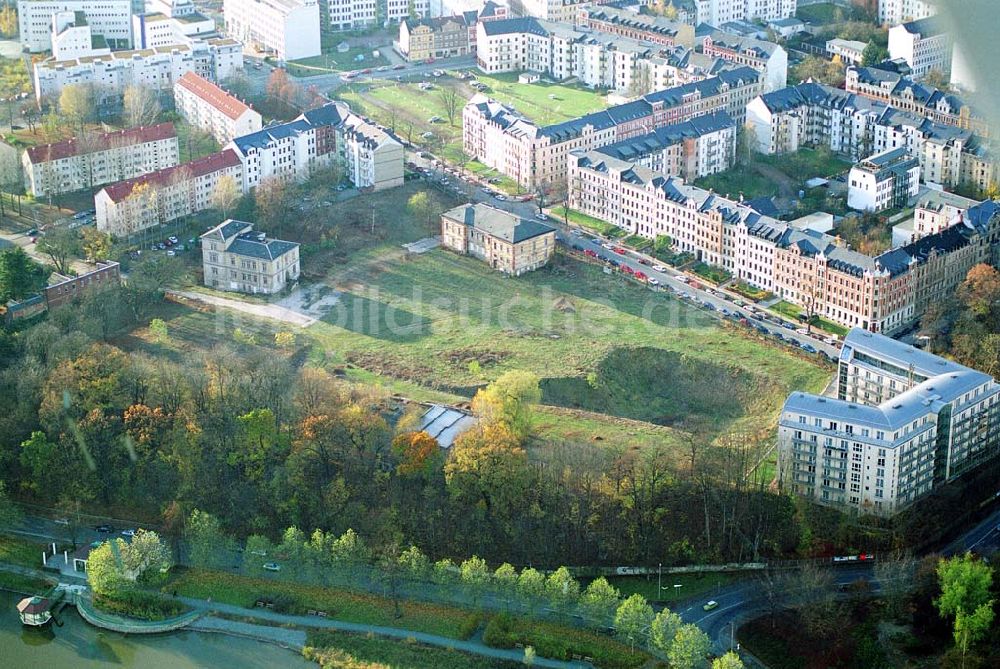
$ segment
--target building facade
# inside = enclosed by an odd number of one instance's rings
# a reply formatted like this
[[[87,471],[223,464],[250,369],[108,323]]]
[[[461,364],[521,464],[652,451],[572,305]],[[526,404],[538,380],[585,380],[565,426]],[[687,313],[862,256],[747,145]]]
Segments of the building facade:
[[[836,237],[764,216],[746,204],[685,183],[677,177],[665,176],[635,162],[620,160],[596,151],[574,153],[569,160],[568,204],[571,208],[615,225],[627,233],[652,239],[669,236],[676,251],[690,253],[703,262],[720,267],[736,277],[802,307],[804,311],[849,326],[890,334],[912,324],[932,302],[945,300],[976,263],[991,261],[1000,230],[1000,205],[988,200],[970,208],[956,225],[873,257],[852,250]]]
[[[939,123],[971,131],[982,137],[989,137],[995,134],[994,129],[984,116],[960,96],[916,81],[892,71],[863,67],[849,67],[846,72],[845,90],[879,101],[903,111],[918,114]]]
[[[878,0],[878,19],[880,24],[893,26],[904,22],[928,18],[935,13],[934,8],[930,3],[924,0]]]
[[[779,484],[788,490],[822,504],[844,508],[858,513],[891,516],[925,495],[996,457],[1000,438],[1000,387],[991,376],[956,364],[884,336],[854,328],[845,339],[839,362],[836,398],[797,392],[788,397],[782,410],[778,428]]]
[[[20,40],[23,48],[32,53],[52,50],[53,15],[63,12],[68,12],[75,15],[78,11],[93,34],[102,36],[110,49],[129,49],[132,45],[132,27],[131,23],[132,9],[131,0],[19,0],[17,4],[19,32]]]
[[[536,221],[521,218],[513,214],[482,203],[457,206],[441,215],[442,245],[459,253],[471,255],[489,264],[493,269],[512,276],[517,276],[545,265],[554,253],[556,241],[554,228]]]
[[[891,59],[903,59],[910,67],[915,78],[919,78],[934,70],[941,72],[946,76],[950,75],[953,43],[951,35],[947,32],[939,19],[933,17],[892,26],[889,31],[888,51]]]
[[[765,22],[792,17],[796,11],[796,0],[694,0],[696,10],[694,24],[706,23],[715,26],[721,26],[726,23],[738,21],[750,21],[757,19]]]
[[[22,154],[22,161],[25,189],[37,198],[92,188],[99,185],[132,178],[177,164],[179,157],[177,136],[172,122],[157,125],[76,138],[50,144],[31,147]]]
[[[582,5],[578,12],[576,23],[580,28],[589,29],[617,36],[669,47],[676,46],[694,47],[695,43],[694,26],[680,21],[673,21],[660,17],[642,15],[609,6],[595,5]]]
[[[919,193],[920,173],[919,161],[903,147],[881,152],[863,160],[850,169],[848,180],[848,207],[861,211],[877,212],[892,208],[902,208]]]
[[[866,43],[860,41],[835,38],[826,42],[826,52],[833,57],[838,57],[841,61],[850,65],[861,65],[863,60],[863,52],[867,45]]]
[[[539,127],[500,104],[482,95],[475,95],[463,109],[463,147],[466,154],[509,176],[530,190],[539,186],[558,187],[566,184],[569,152],[580,149],[590,150],[649,133],[658,128],[678,123],[718,111],[726,111],[738,125],[742,124],[747,103],[760,92],[762,84],[760,72],[747,67],[724,72],[704,80],[652,93],[631,102],[555,125]]]
[[[119,285],[121,281],[120,267],[119,263],[112,261],[99,261],[94,264],[94,269],[75,276],[59,276],[57,280],[49,283],[43,291],[46,304],[49,309],[57,308],[83,296],[88,292],[101,290]]]
[[[242,162],[233,150],[225,150],[182,164],[108,186],[99,191],[94,198],[97,228],[116,237],[129,236],[204,210],[211,208],[220,178],[232,178],[238,188],[242,181]]]
[[[208,80],[223,80],[243,69],[243,46],[232,39],[212,39],[165,47],[153,48],[136,51],[120,51],[101,56],[88,56],[62,61],[51,58],[34,63],[35,94],[39,103],[56,101],[64,86],[74,84],[93,85],[99,98],[120,99],[126,86],[135,84],[161,91],[172,89],[184,73],[193,72]]]
[[[174,89],[175,109],[188,123],[209,133],[223,146],[236,137],[253,133],[261,130],[263,125],[261,114],[250,107],[212,82],[192,72],[186,72],[178,81]]]
[[[763,73],[764,77],[764,92],[785,88],[787,84],[787,53],[781,46],[772,42],[745,37],[734,36],[720,31],[714,31],[704,37],[702,44],[702,52],[707,56],[720,58],[737,65],[751,67]]]
[[[339,154],[347,176],[357,188],[379,190],[400,186],[404,181],[404,148],[401,142],[389,132],[355,114],[349,114],[337,129],[337,135],[339,146]]]
[[[464,16],[457,15],[448,17],[417,19],[404,19],[400,22],[398,46],[400,53],[411,62],[426,60],[430,58],[445,58],[469,54],[469,30]]]
[[[253,294],[275,294],[283,290],[300,277],[299,243],[267,238],[265,233],[253,231],[253,224],[229,219],[200,236],[203,259],[203,285],[221,290]]]
[[[320,16],[318,0],[225,0],[223,7],[226,33],[231,37],[259,50],[273,55],[280,60],[293,60],[321,55],[320,36]]]

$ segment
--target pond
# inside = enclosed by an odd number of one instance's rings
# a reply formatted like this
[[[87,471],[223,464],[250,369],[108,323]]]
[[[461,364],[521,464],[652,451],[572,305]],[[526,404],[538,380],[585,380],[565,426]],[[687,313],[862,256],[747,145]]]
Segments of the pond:
[[[20,623],[15,606],[22,596],[0,590],[0,666],[4,669],[25,669],[41,667],[48,669],[77,669],[104,667],[155,669],[222,668],[261,669],[277,667],[293,669],[315,669],[316,665],[306,661],[294,652],[269,644],[221,635],[192,632],[177,632],[163,635],[129,636],[97,629],[84,622],[72,607],[67,607],[59,616],[62,627],[51,625],[43,629],[25,628]]]

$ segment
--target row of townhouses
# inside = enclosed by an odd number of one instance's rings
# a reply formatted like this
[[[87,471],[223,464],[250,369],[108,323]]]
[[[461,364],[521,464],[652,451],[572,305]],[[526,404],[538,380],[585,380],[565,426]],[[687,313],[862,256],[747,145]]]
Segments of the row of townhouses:
[[[984,138],[996,133],[984,116],[959,95],[941,90],[889,70],[866,67],[849,67],[846,73],[845,90],[885,103],[903,111],[915,113],[939,123],[970,130]]]
[[[663,46],[680,46],[693,47],[695,43],[695,33],[693,25],[660,17],[642,15],[609,6],[588,6],[579,9],[576,23],[578,27]]]
[[[177,164],[179,159],[177,134],[172,123],[162,123],[157,125],[83,136],[54,143],[29,147],[22,155],[22,162],[25,190],[37,198],[85,189],[104,184],[128,179]]]
[[[692,25],[697,25],[705,23],[717,26],[730,22],[759,20],[765,23],[794,16],[796,9],[796,0],[671,0],[678,13],[677,20]],[[614,4],[609,2],[597,2],[591,3],[584,0],[511,0],[511,7],[514,13],[521,16],[529,16],[546,20],[572,23],[581,9],[587,9],[590,4],[597,5]]]
[[[575,151],[569,159],[569,207],[646,238],[668,235],[677,250],[691,253],[703,262],[723,268],[734,276],[802,307],[805,311],[848,326],[890,334],[914,322],[931,302],[945,299],[973,265],[992,260],[1000,228],[1000,205],[989,200],[966,209],[949,227],[925,235],[908,244],[873,257],[851,250],[838,238],[761,215],[750,206],[720,196],[634,162],[611,157],[599,151]]]
[[[418,62],[433,58],[444,58],[476,53],[479,23],[500,20],[509,18],[507,7],[487,0],[479,10],[470,10],[448,16],[415,18],[409,17],[402,20],[399,27],[399,38],[395,46],[399,53],[412,62]]]
[[[825,504],[865,514],[888,516],[901,511],[915,501],[997,456],[1000,443],[1000,387],[992,377],[878,334],[855,328],[845,338],[839,361],[835,398],[800,392],[791,393],[781,411],[778,430],[779,483],[784,489]]]
[[[948,187],[964,184],[983,190],[1000,180],[1000,168],[989,143],[969,130],[936,122],[917,113],[905,112],[879,101],[816,83],[807,83],[761,95],[746,107],[746,120],[756,139],[756,150],[766,154],[794,152],[802,146],[821,146],[850,157],[856,161],[886,150],[904,147],[920,161],[922,181]]]
[[[225,149],[197,160],[160,170],[106,187],[95,196],[97,227],[117,236],[128,235],[211,207],[220,180],[224,177],[233,178],[238,190],[247,193],[268,179],[301,180],[309,177],[314,171],[341,161],[347,175],[358,188],[382,189],[403,184],[403,148],[401,143],[389,133],[354,114],[343,103],[331,103],[304,113],[292,121],[233,138]],[[226,98],[215,96],[201,99],[228,105]]]
[[[243,49],[240,43],[232,39],[214,38],[207,40],[195,40],[190,43],[131,51],[118,51],[59,60],[53,57],[36,62],[34,66],[35,93],[39,102],[56,100],[64,86],[72,84],[88,84],[94,86],[99,95],[119,99],[127,85],[140,85],[162,91],[173,89],[185,73],[192,72],[204,78],[218,81],[229,77],[243,69]]]
[[[566,186],[568,153],[577,149],[590,150],[649,133],[656,129],[719,111],[726,111],[739,126],[744,122],[746,105],[761,91],[762,79],[760,74],[749,66],[721,72],[704,80],[651,93],[631,102],[558,124],[539,127],[503,105],[482,95],[475,95],[463,109],[463,148],[466,154],[509,176],[526,188]]]

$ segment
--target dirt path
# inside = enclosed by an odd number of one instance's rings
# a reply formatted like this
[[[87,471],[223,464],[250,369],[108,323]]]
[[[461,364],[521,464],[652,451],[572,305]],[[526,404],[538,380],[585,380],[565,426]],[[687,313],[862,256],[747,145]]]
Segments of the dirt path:
[[[215,307],[219,307],[241,312],[252,316],[279,321],[300,327],[307,327],[315,323],[317,319],[278,305],[253,303],[192,291],[168,290],[166,295],[177,298],[181,301],[186,300]]]

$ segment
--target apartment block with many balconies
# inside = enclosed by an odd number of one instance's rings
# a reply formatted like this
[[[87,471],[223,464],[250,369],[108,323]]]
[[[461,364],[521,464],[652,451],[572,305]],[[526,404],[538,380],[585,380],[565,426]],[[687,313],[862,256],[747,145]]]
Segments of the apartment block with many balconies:
[[[847,203],[850,208],[862,211],[881,211],[892,208],[904,208],[919,192],[920,170],[919,161],[904,148],[897,148],[885,151],[866,158],[851,168],[848,178],[848,196]]]
[[[844,508],[860,513],[891,516],[933,490],[948,483],[997,456],[1000,448],[1000,387],[991,376],[961,366],[892,339],[854,328],[844,340],[838,368],[837,399],[799,392],[789,395],[780,415],[778,431],[779,483],[785,489],[823,504]]]

